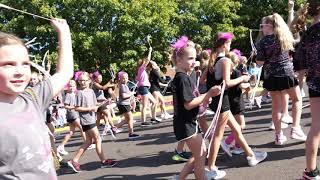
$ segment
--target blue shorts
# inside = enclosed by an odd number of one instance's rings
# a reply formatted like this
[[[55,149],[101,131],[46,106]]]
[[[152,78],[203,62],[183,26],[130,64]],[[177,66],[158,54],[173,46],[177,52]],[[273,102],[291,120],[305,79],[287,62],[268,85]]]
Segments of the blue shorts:
[[[140,86],[138,89],[138,93],[143,96],[143,95],[147,95],[149,92],[149,87],[147,86]]]

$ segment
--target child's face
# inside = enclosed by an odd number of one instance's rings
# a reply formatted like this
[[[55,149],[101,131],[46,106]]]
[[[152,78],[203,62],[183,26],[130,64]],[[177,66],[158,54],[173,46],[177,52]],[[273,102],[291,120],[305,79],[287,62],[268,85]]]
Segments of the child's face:
[[[30,66],[30,62],[27,50],[24,46],[20,45],[7,45],[0,48],[0,93],[8,95],[17,95],[23,92],[28,84],[30,80],[31,73]]]
[[[76,83],[73,81],[72,80],[69,84],[69,89],[71,92],[75,92],[77,87],[76,88]]]
[[[98,77],[94,80],[98,83],[101,83],[102,81],[102,75],[98,75]]]
[[[125,74],[123,76],[122,74],[121,81],[122,84],[127,84],[128,80],[128,76],[129,75]]]
[[[178,58],[177,64],[178,68],[180,68],[185,71],[188,72],[192,72],[192,70],[193,70],[195,66],[196,52],[195,48],[189,47],[185,49],[184,48],[184,52],[182,56],[183,57]]]
[[[81,88],[83,89],[88,88],[90,84],[90,80],[89,77],[85,76],[86,75],[82,75],[80,76],[78,81]]]
[[[34,73],[32,73],[31,76],[30,80],[29,85],[33,87],[34,86],[39,82],[38,74]]]

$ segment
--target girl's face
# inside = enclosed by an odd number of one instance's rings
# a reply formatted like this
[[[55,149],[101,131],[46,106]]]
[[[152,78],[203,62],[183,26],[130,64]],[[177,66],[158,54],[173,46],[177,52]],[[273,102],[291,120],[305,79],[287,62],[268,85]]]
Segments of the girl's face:
[[[24,92],[25,88],[28,84],[30,80],[31,73],[30,66],[30,62],[27,50],[24,46],[18,44],[16,45],[8,45],[0,47],[0,94],[10,96],[16,96],[23,92]]]
[[[75,81],[70,81],[69,84],[69,89],[71,92],[75,92],[77,88],[76,85]]]
[[[195,66],[196,52],[195,48],[191,47],[188,47],[184,49],[184,52],[182,56],[177,59],[177,67],[185,71],[186,72],[192,72]]]
[[[34,73],[32,73],[31,76],[30,80],[29,85],[33,87],[34,86],[38,83],[39,83],[39,81],[38,74]]]
[[[102,84],[102,75],[98,75],[98,76],[95,80],[96,82],[100,84],[101,82]]]
[[[224,47],[227,52],[229,52],[231,48],[231,44],[232,42],[233,41],[229,40],[224,43]]]
[[[127,84],[128,80],[128,75],[127,74],[123,74],[120,81],[121,81],[122,84]]]
[[[81,89],[84,89],[89,88],[90,84],[90,80],[89,77],[85,75],[82,75],[80,76],[78,81]]]
[[[269,35],[273,33],[273,25],[265,22],[264,20],[261,25],[260,23],[260,29],[261,29],[264,36]]]

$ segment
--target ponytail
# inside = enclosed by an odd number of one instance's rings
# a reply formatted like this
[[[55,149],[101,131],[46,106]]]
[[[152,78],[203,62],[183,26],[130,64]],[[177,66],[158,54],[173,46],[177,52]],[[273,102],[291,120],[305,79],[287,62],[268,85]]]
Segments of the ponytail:
[[[294,39],[292,34],[289,28],[286,23],[280,15],[276,13],[270,16],[272,17],[269,19],[273,20],[274,32],[276,36],[280,43],[281,49],[282,52],[286,51],[293,50]],[[269,15],[268,17],[270,17]]]

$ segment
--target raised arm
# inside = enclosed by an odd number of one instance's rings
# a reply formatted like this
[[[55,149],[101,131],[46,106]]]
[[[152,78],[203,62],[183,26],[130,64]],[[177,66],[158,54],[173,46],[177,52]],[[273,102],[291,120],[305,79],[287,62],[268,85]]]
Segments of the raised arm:
[[[52,85],[53,95],[54,96],[58,94],[73,76],[74,67],[73,60],[72,45],[70,29],[68,25],[66,20],[62,19],[53,18],[51,21],[52,26],[53,26],[58,34],[59,44],[59,49],[58,53],[59,55],[57,65],[57,69],[55,73],[52,77],[50,77]]]

